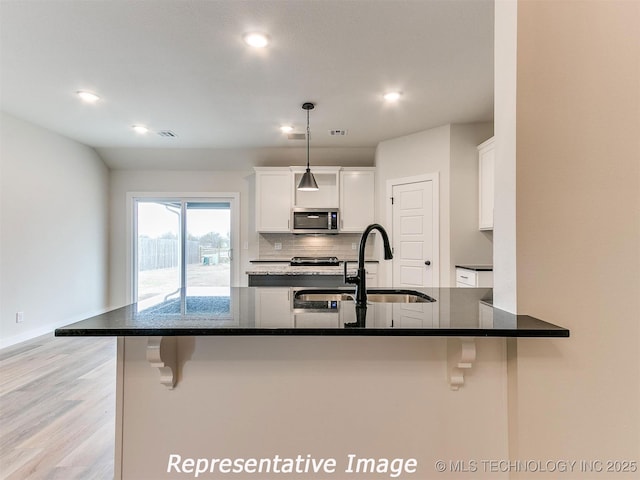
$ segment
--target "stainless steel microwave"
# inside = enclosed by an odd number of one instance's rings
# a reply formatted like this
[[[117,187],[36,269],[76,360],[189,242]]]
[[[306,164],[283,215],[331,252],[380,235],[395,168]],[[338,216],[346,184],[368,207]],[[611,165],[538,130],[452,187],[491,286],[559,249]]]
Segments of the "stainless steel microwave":
[[[338,215],[338,209],[304,208],[293,208],[291,216],[292,233],[301,234],[307,233],[310,234],[337,234],[339,222]]]

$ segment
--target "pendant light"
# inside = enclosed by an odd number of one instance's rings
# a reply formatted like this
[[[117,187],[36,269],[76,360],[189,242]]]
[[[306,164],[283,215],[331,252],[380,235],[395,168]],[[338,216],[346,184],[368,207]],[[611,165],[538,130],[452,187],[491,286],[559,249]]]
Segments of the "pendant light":
[[[310,165],[309,161],[310,153],[310,138],[309,115],[309,111],[315,107],[314,103],[307,102],[302,105],[303,109],[307,111],[307,130],[306,134],[307,144],[307,166],[306,171],[303,175],[297,188],[298,190],[305,191],[313,191],[318,190],[318,186],[316,181],[313,175],[310,170]]]

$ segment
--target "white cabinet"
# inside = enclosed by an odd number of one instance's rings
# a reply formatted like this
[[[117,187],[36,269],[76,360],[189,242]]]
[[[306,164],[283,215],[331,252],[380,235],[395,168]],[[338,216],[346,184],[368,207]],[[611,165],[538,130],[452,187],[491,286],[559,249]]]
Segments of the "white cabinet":
[[[460,267],[456,267],[456,287],[469,287],[473,288],[488,287],[493,287],[493,272],[484,270],[474,270]]]
[[[305,170],[303,167],[255,167],[256,177],[256,199],[255,208],[257,232],[267,233],[290,232],[291,207],[302,208],[340,208],[340,231],[346,233],[361,233],[370,224],[374,222],[375,186],[375,168],[314,167],[312,171],[320,189],[316,191],[298,191],[296,187]]]
[[[493,307],[481,301],[479,303],[479,328],[485,328],[489,329],[493,328],[494,324],[493,313]]]
[[[493,222],[494,212],[494,154],[494,136],[477,147],[479,154],[479,230],[493,230],[494,220]]]
[[[375,169],[357,169],[343,168],[340,172],[340,231],[346,233],[352,232],[357,233],[361,233],[370,224],[374,222],[375,186]]]
[[[378,287],[378,281],[377,277],[378,265],[377,263],[369,262],[365,262],[366,278],[366,282],[367,288],[373,288]]]
[[[294,321],[291,306],[291,288],[269,287],[255,288],[255,318],[256,328],[272,328],[293,327]]]
[[[259,232],[290,232],[290,219],[292,204],[293,180],[293,174],[289,168],[255,168],[256,174],[256,204],[255,208],[256,220],[256,230]]]
[[[319,188],[315,191],[298,191],[297,187],[306,169],[302,167],[291,167],[293,174],[293,183],[291,187],[293,189],[294,207],[299,208],[338,208],[339,204],[339,193],[338,189],[339,167],[316,167],[311,169]]]
[[[340,325],[340,317],[338,312],[313,312],[309,313],[294,314],[294,322],[295,328],[338,328]]]

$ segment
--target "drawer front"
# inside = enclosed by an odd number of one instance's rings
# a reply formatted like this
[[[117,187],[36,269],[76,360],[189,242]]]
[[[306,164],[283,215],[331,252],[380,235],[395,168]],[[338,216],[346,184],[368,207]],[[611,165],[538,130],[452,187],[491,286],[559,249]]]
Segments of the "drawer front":
[[[474,287],[477,285],[477,273],[474,271],[458,268],[456,270],[456,284],[462,284],[467,286]]]

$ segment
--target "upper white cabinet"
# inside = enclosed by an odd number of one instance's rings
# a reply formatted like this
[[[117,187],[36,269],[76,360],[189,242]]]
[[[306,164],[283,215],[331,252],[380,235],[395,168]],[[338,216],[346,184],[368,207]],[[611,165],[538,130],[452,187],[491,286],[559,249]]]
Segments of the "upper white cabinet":
[[[315,167],[311,170],[318,185],[318,190],[314,191],[301,191],[297,190],[297,186],[306,170],[306,167],[291,167],[293,174],[293,185],[294,207],[299,208],[339,208],[339,193],[338,189],[339,167]]]
[[[479,154],[479,230],[493,230],[494,222],[494,178],[495,174],[494,149],[494,137],[492,137],[477,147]]]
[[[288,168],[256,168],[256,204],[255,208],[256,216],[256,230],[259,232],[290,232],[290,219],[292,204],[292,192],[293,172]]]
[[[349,233],[360,233],[370,224],[374,222],[375,186],[375,168],[371,167],[352,168],[332,167],[315,167],[311,169],[320,189],[316,191],[298,191],[296,187],[305,171],[305,167],[255,167],[256,177],[256,231],[263,233],[289,232],[291,228],[290,221],[292,208],[340,208],[340,232]]]
[[[370,224],[374,222],[375,186],[375,168],[343,168],[340,172],[340,231],[347,233],[351,232],[360,233]]]

